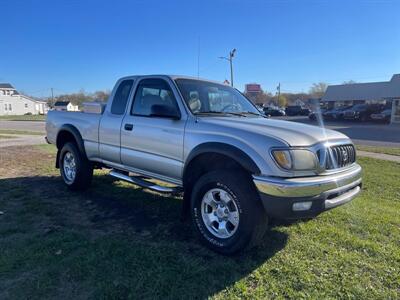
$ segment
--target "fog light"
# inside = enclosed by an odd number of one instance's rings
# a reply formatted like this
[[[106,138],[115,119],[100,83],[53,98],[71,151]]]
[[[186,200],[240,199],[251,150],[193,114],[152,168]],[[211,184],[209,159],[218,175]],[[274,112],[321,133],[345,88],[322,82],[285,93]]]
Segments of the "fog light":
[[[294,212],[295,211],[302,211],[309,210],[311,208],[312,204],[312,202],[310,201],[306,202],[300,202],[294,203],[292,208]]]

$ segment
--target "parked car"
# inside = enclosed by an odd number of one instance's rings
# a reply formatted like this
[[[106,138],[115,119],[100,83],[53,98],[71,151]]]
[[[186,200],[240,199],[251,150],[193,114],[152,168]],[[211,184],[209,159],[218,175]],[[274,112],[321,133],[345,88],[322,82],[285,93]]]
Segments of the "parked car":
[[[347,120],[354,120],[365,121],[370,120],[373,113],[377,113],[382,110],[382,106],[380,105],[379,105],[378,105],[356,104],[343,112],[343,118]]]
[[[379,113],[373,114],[371,114],[371,119],[375,121],[381,122],[390,123],[392,111],[391,109],[385,109]]]
[[[320,113],[321,119],[323,114],[326,110],[327,109],[322,109],[322,108],[318,110],[311,111],[309,115],[308,116],[311,121],[316,121],[317,119],[318,113],[319,115]]]
[[[290,106],[286,107],[285,111],[286,115],[291,116],[295,116],[300,115],[302,111],[302,107],[300,106]]]
[[[356,153],[352,141],[342,133],[309,125],[267,118],[261,114],[251,102],[231,87],[213,82],[178,76],[157,75],[153,76],[129,76],[118,80],[106,105],[99,103],[82,112],[50,111],[47,116],[46,129],[48,142],[57,146],[56,165],[66,186],[72,190],[83,190],[88,188],[92,180],[94,168],[110,169],[109,175],[159,193],[172,193],[183,194],[182,216],[191,218],[194,230],[202,242],[210,248],[224,254],[232,254],[260,241],[266,231],[269,217],[285,219],[309,218],[350,201],[359,194],[361,187],[361,168],[356,162]],[[156,179],[169,185],[156,183],[151,179]]]
[[[299,115],[306,116],[308,116],[311,112],[311,110],[307,108],[303,107],[302,107],[300,111]]]
[[[261,111],[259,112],[264,113],[264,109],[263,106],[259,105],[255,105],[258,111]]]
[[[342,107],[339,107],[328,110],[323,113],[323,118],[327,120],[339,120],[343,119],[344,111],[348,110],[352,107],[350,106],[346,106]]]
[[[285,116],[286,114],[284,110],[277,107],[264,107],[264,109],[263,110],[265,115],[276,116]]]

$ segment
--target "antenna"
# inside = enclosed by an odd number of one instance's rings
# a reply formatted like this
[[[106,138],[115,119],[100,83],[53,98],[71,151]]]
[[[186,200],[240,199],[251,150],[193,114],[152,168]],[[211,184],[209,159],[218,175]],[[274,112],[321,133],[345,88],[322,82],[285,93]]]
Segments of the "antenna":
[[[200,35],[198,38],[198,49],[197,64],[197,77],[199,80],[200,72]]]

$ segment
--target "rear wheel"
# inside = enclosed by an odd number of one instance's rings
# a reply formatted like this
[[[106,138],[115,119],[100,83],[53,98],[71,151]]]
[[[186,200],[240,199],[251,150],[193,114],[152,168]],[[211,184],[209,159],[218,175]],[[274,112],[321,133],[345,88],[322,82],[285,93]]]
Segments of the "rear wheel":
[[[234,176],[232,172],[224,171],[213,171],[202,176],[195,185],[192,193],[191,202],[191,214],[194,228],[201,240],[208,247],[215,251],[225,254],[232,254],[241,250],[247,247],[256,245],[262,238],[267,228],[268,221],[258,195],[248,175],[243,172],[235,172]]]
[[[74,143],[65,143],[60,151],[59,160],[60,172],[65,184],[72,190],[83,190],[89,187],[92,179],[93,173],[93,166],[89,161],[77,148]]]

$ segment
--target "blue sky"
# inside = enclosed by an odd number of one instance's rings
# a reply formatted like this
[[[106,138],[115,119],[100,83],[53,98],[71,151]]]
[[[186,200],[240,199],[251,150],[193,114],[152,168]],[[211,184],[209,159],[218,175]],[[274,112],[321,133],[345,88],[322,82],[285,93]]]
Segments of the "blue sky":
[[[93,1],[1,0],[0,82],[10,82],[18,89],[34,96],[48,96],[52,86],[56,94],[83,89],[88,92],[100,89],[111,89],[117,78],[125,75],[162,73],[192,75],[197,76],[197,56],[200,48],[200,77],[222,81],[230,76],[228,62],[218,59],[235,47],[238,51],[234,63],[236,88],[243,89],[245,83],[252,82],[261,83],[264,89],[274,93],[279,81],[284,92],[307,91],[313,82],[323,81],[333,84],[352,79],[360,82],[388,80],[393,73],[400,73],[400,1],[197,1]]]

